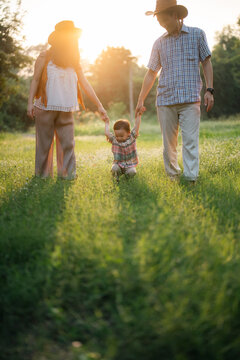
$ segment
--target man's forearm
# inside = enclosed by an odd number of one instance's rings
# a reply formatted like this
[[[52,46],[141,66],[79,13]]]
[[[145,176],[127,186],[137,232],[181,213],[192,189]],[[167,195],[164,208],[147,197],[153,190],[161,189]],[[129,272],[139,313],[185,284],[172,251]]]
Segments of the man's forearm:
[[[211,59],[209,58],[202,63],[203,70],[206,86],[206,88],[213,88],[213,69],[211,61]]]
[[[142,102],[142,104],[145,100],[153,85],[155,81],[157,74],[157,73],[150,70],[149,69],[144,78],[144,79],[138,101],[139,103]]]

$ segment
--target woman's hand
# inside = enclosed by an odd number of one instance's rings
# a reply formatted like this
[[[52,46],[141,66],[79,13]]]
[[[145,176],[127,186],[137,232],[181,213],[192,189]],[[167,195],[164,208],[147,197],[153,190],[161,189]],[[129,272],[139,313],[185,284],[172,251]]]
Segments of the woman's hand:
[[[109,121],[109,118],[106,111],[103,107],[104,106],[99,106],[98,109],[98,111],[101,117],[104,122],[107,121]]]
[[[27,110],[27,114],[32,120],[34,117],[34,105],[32,104],[28,104]]]

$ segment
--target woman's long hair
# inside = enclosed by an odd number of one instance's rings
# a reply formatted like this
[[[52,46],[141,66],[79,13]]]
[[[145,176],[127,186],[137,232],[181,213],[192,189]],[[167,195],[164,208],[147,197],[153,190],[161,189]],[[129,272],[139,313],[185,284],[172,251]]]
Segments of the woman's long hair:
[[[60,66],[58,67],[65,68],[70,67],[75,69],[79,66],[80,62],[80,56],[78,44],[78,39],[74,37],[70,37],[66,38],[60,38],[52,44],[51,49],[50,47],[49,51],[51,55],[51,59],[55,65]]]

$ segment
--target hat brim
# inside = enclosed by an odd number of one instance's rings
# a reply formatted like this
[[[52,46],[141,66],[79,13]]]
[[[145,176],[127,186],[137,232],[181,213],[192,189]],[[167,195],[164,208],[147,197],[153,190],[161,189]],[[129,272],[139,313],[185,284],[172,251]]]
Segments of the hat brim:
[[[176,9],[178,16],[179,19],[187,18],[188,12],[187,8],[182,5],[176,5],[172,7],[170,7],[162,11],[147,11],[145,14],[145,15],[150,16],[150,15],[154,16],[158,14],[166,12],[168,10],[172,9]]]
[[[51,45],[58,39],[62,37],[67,35],[68,36],[72,36],[78,38],[81,36],[82,30],[79,28],[75,28],[69,31],[56,31],[56,30],[51,33],[48,38],[48,43]]]

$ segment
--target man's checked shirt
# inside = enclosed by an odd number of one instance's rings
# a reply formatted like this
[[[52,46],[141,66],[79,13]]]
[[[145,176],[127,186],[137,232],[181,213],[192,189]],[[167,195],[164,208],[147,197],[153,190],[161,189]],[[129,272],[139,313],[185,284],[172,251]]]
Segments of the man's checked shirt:
[[[147,67],[157,73],[161,68],[159,79],[156,106],[198,102],[201,100],[200,93],[202,86],[202,81],[200,75],[200,62],[203,62],[207,57],[211,56],[211,52],[209,49],[204,31],[195,27],[188,27],[183,24],[180,34],[177,37],[166,33],[156,40],[153,46],[151,56]]]
[[[112,144],[112,150],[114,157],[114,163],[118,164],[120,167],[125,168],[133,167],[137,165],[138,163],[138,159],[136,145],[136,141],[137,135],[134,127],[127,140],[123,142],[118,142],[113,134],[110,135],[109,140]]]

